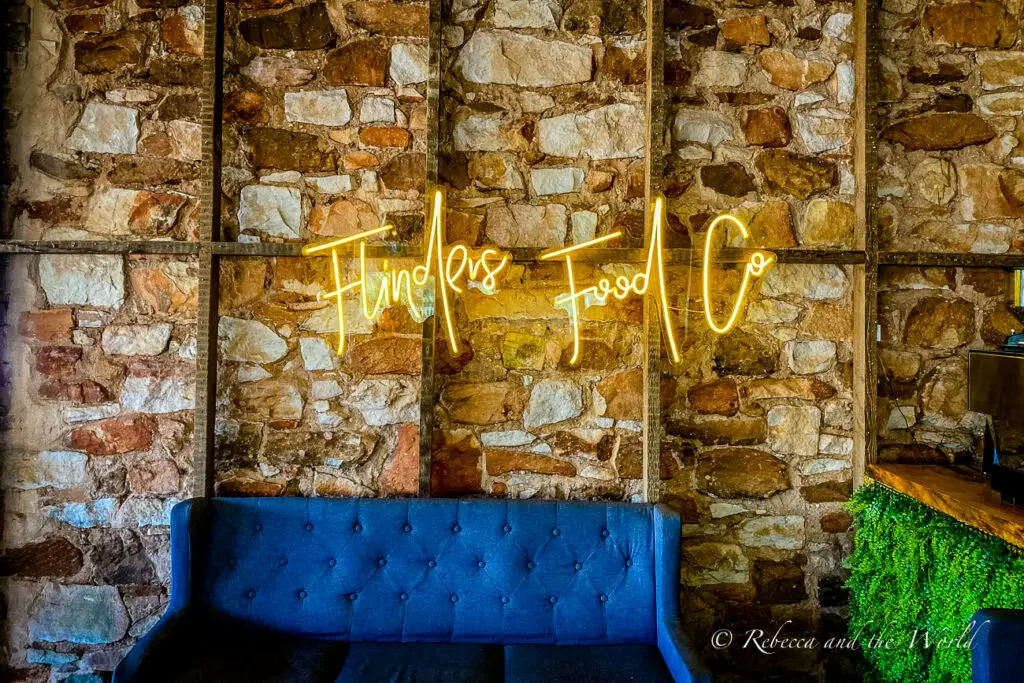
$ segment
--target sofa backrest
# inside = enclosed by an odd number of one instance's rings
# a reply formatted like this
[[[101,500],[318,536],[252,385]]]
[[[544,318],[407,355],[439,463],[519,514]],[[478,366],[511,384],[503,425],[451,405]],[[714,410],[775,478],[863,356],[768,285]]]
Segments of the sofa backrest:
[[[194,578],[189,600],[254,625],[317,637],[362,641],[596,644],[656,642],[655,507],[648,505],[538,501],[384,499],[217,498],[206,501],[207,533],[193,533],[190,552]],[[678,547],[678,521],[668,532],[673,538],[657,540]],[[678,567],[667,569],[676,579]]]

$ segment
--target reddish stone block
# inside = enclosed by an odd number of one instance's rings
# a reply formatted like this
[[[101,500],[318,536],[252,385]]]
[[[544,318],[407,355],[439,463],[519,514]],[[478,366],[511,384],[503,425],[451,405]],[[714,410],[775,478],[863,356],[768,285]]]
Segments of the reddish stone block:
[[[43,310],[29,311],[22,314],[19,323],[19,332],[22,336],[46,342],[55,342],[66,341],[69,337],[74,326],[73,314],[71,309],[54,309],[50,310]]]
[[[48,346],[36,350],[36,370],[42,374],[51,377],[69,377],[77,371],[75,367],[82,357],[82,349],[77,347],[57,346]]]
[[[92,425],[75,429],[71,434],[71,443],[73,448],[94,455],[112,455],[145,450],[151,446],[155,424],[151,417],[142,415],[111,418]]]

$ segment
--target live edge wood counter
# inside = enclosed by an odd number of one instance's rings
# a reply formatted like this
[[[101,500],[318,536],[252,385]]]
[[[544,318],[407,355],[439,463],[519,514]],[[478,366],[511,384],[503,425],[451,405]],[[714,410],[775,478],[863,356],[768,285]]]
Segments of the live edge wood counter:
[[[981,475],[958,469],[938,465],[868,464],[867,476],[926,505],[981,531],[998,537],[1019,548],[1024,549],[1024,507],[1003,503]]]

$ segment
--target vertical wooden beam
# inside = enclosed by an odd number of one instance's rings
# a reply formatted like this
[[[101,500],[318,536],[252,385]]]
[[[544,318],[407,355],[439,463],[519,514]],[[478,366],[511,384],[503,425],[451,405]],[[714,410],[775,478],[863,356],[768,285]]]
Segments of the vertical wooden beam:
[[[201,122],[203,139],[201,180],[200,239],[194,432],[193,496],[209,496],[213,494],[214,467],[214,438],[217,356],[217,317],[219,285],[218,257],[212,252],[212,242],[219,240],[221,165],[221,112],[224,14],[220,0],[205,0],[203,81]]]
[[[439,185],[440,105],[443,10],[443,0],[430,0],[429,15],[427,102],[426,197],[426,215],[429,219],[432,208],[431,195]],[[423,323],[421,355],[419,443],[419,497],[431,496],[432,444],[435,415],[435,354],[437,319],[436,311]],[[440,301],[439,283],[435,281],[435,302]],[[428,231],[424,230],[424,254],[427,247]]]
[[[854,170],[856,182],[856,214],[857,220],[856,247],[865,250],[865,264],[853,266],[854,272],[854,447],[853,465],[854,485],[859,486],[863,481],[866,463],[874,461],[877,447],[877,345],[876,340],[877,318],[878,238],[874,225],[873,204],[876,193],[877,152],[876,147],[876,108],[878,85],[877,11],[873,0],[855,0],[855,84],[856,94],[854,112],[855,137],[854,148]]]
[[[653,199],[662,187],[664,163],[664,61],[663,0],[647,0],[646,55],[646,116],[647,134],[645,168],[645,191],[646,211],[645,246],[650,245],[651,237]],[[644,393],[643,437],[643,489],[645,502],[655,502],[659,499],[660,467],[661,418],[660,384],[661,380],[661,335],[659,311],[655,298],[647,295],[644,299],[644,334],[645,346],[643,371]]]

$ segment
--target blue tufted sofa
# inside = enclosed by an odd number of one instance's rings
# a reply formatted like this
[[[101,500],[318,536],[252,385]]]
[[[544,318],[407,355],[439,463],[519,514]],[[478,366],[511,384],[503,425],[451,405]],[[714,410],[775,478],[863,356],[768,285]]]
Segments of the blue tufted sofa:
[[[680,520],[669,507],[627,504],[421,499],[402,500],[277,498],[192,499],[175,506],[172,515],[172,585],[170,606],[161,621],[135,646],[115,671],[114,683],[255,681],[408,682],[571,681],[575,683],[710,681],[710,676],[680,629],[678,599]]]
[[[987,608],[977,611],[973,617],[973,621],[976,625],[977,635],[972,651],[972,683],[1018,683],[1022,680],[1021,667],[1021,658],[1024,651],[1024,610]]]

